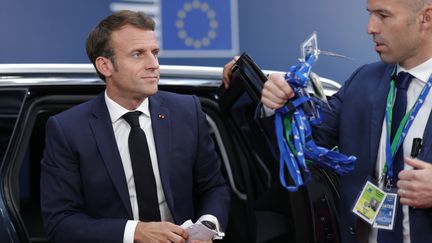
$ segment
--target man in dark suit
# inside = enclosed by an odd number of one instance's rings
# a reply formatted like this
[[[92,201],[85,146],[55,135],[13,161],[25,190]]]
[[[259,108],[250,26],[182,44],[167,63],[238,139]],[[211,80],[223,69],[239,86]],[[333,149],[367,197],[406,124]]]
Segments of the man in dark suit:
[[[340,189],[341,200],[340,209],[340,229],[342,242],[378,242],[382,243],[411,242],[415,243],[432,241],[432,119],[430,115],[432,107],[432,92],[423,92],[431,82],[432,66],[432,0],[367,0],[367,9],[370,13],[368,31],[376,44],[375,49],[383,62],[365,65],[356,70],[337,93],[329,100],[330,108],[324,106],[324,122],[313,130],[314,139],[319,144],[330,148],[337,145],[342,153],[357,156],[356,168],[353,172],[341,178]],[[415,103],[422,105],[413,120],[399,149],[393,158],[396,162],[397,154],[401,154],[401,172],[394,171],[398,179],[398,183],[389,183],[397,192],[403,205],[397,221],[401,224],[392,231],[383,232],[374,228],[357,217],[351,211],[358,195],[369,177],[375,178],[379,186],[383,187],[384,178],[390,175],[383,172],[384,165],[388,162],[387,152],[390,148],[387,143],[390,132],[387,121],[389,111],[386,107],[398,108],[394,99],[388,99],[390,93],[403,93],[403,88],[392,88],[391,83],[395,81],[394,75],[407,71],[412,76],[407,91],[407,104],[404,113],[412,115],[411,110]],[[261,100],[265,107],[277,110],[294,97],[294,92],[285,80],[283,75],[271,74],[264,86]],[[423,138],[423,146],[417,159],[409,158],[413,138]],[[229,86],[230,72],[236,58],[224,67],[224,85]]]
[[[186,242],[189,234],[179,225],[189,219],[196,220],[201,219],[209,221],[221,230],[226,226],[229,208],[230,192],[220,172],[220,163],[210,136],[204,115],[197,97],[158,91],[159,70],[158,55],[159,47],[154,30],[154,20],[140,12],[122,11],[105,18],[90,33],[87,42],[87,52],[99,75],[106,83],[106,90],[96,98],[50,118],[46,127],[46,146],[42,162],[41,183],[41,204],[46,230],[52,242]],[[132,130],[144,135],[146,146],[139,147],[138,152],[147,151],[148,161],[141,160],[140,164],[148,162],[150,177],[138,174],[131,145]],[[144,185],[144,193],[154,191],[149,200],[141,200],[142,178],[149,179],[151,183]],[[153,216],[143,216],[142,212],[154,200],[154,207],[148,210]],[[138,124],[128,121],[127,114],[135,114]]]

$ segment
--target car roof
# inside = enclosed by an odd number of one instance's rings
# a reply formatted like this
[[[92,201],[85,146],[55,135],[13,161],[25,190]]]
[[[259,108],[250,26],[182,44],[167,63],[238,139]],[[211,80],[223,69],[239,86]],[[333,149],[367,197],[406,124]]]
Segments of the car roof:
[[[58,64],[51,64],[21,63],[19,64],[0,64],[0,87],[4,86],[53,85],[74,85],[99,84],[103,85],[104,83],[97,75],[93,64],[74,64],[70,63]],[[180,85],[214,87],[219,87],[222,83],[222,77],[223,67],[174,65],[160,65],[161,78],[159,84],[162,85]],[[330,79],[320,77],[326,95],[331,95],[340,88],[340,84]],[[282,72],[271,70],[262,70],[266,74],[276,72]]]

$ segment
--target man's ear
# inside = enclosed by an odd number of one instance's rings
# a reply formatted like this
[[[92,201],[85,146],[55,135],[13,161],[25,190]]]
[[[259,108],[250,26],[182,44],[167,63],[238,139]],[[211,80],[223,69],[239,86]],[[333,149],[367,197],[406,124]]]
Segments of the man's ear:
[[[95,65],[98,71],[104,75],[106,77],[108,77],[112,75],[113,66],[111,61],[110,59],[105,57],[100,56],[96,58]]]
[[[420,16],[420,23],[425,26],[424,27],[428,28],[432,28],[432,4],[426,4],[421,12],[422,12]]]

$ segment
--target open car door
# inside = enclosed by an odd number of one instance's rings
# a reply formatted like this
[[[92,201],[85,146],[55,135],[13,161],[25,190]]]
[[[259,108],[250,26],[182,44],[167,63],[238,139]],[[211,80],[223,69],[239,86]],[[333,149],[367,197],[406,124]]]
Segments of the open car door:
[[[231,215],[227,234],[229,238],[229,231],[235,231],[242,230],[248,238],[248,242],[339,242],[337,206],[339,199],[338,188],[338,178],[331,172],[317,167],[311,166],[313,177],[305,187],[301,187],[297,192],[289,192],[282,187],[279,181],[279,153],[274,133],[273,117],[261,117],[261,107],[260,103],[261,93],[266,76],[247,54],[243,54],[233,67],[231,84],[228,89],[221,88],[219,96],[219,102],[224,118],[229,130],[239,143],[234,145],[238,155],[236,159],[231,161],[239,164],[230,166],[240,168],[234,172],[233,176],[242,189],[243,198],[233,199],[241,201],[242,208],[231,208]]]

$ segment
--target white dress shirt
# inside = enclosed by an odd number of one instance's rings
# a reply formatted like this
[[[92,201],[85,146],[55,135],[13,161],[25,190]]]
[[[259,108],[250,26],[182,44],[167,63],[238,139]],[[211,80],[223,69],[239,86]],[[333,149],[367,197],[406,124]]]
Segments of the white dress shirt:
[[[432,58],[427,61],[409,70],[406,70],[398,65],[397,68],[397,73],[404,71],[409,73],[414,77],[409,86],[407,92],[407,111],[409,111],[413,106],[422,90],[432,73]],[[432,108],[432,90],[428,95],[425,101],[414,120],[412,125],[407,134],[403,143],[403,150],[404,156],[410,156],[412,144],[414,138],[423,138],[423,134]],[[387,131],[385,118],[384,121],[379,147],[377,158],[376,169],[375,174],[376,178],[382,178],[382,173],[386,160],[386,137]],[[403,205],[402,209],[403,213],[403,243],[410,243],[409,210],[408,206]],[[373,228],[369,237],[369,243],[377,243],[377,230]],[[413,168],[405,164],[404,169],[408,170]],[[381,189],[384,182],[380,182]]]
[[[121,117],[129,111],[108,97],[108,96],[105,90],[105,99],[110,116],[114,132],[124,171],[127,183],[128,189],[134,220],[129,220],[127,223],[125,228],[123,242],[126,243],[133,243],[135,230],[136,226],[139,221],[138,202],[137,202],[135,185],[129,151],[128,142],[128,138],[130,130],[130,125]],[[155,177],[159,207],[161,215],[161,221],[166,221],[173,222],[172,216],[167,204],[161,182],[153,133],[149,109],[149,102],[147,98],[136,110],[142,112],[139,118],[140,126],[145,132],[149,149],[152,166]]]

